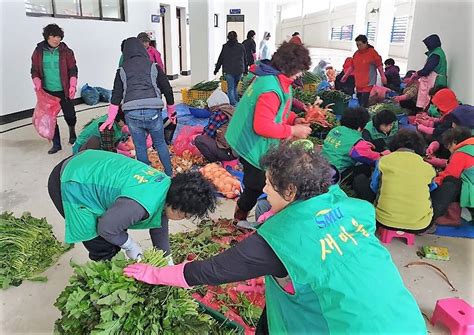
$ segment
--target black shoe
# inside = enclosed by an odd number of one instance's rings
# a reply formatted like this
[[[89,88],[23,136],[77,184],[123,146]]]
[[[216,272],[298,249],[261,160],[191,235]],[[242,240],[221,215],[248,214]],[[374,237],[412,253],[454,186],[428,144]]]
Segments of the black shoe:
[[[54,154],[63,149],[61,147],[57,147],[53,146],[48,152],[48,154]]]
[[[74,144],[76,140],[77,136],[76,138],[75,127],[73,126],[69,126],[69,144]]]

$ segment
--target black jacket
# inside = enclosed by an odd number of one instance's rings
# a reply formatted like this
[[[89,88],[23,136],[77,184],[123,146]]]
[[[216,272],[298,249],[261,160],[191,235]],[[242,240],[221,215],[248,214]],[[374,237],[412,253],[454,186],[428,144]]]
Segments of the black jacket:
[[[157,91],[152,80],[152,65],[147,52],[142,43],[136,38],[129,38],[124,42],[123,57],[123,62],[121,69],[117,69],[111,99],[111,103],[115,105],[119,105],[123,102],[124,104],[131,105],[130,109],[153,108],[162,108],[161,93],[164,94],[168,105],[174,104],[173,92],[167,77],[159,65],[153,64],[157,69],[156,82]],[[125,78],[121,75],[122,69],[125,74]],[[126,89],[126,95],[123,94]]]
[[[221,66],[223,67],[223,73],[227,74],[236,75],[240,75],[246,71],[246,64],[245,49],[243,45],[234,40],[230,40],[223,45],[222,49],[220,54],[215,68],[215,72],[218,72]]]
[[[256,43],[253,38],[248,38],[241,44],[243,45],[245,49],[246,63],[247,66],[254,64],[254,56],[253,56],[256,52]]]

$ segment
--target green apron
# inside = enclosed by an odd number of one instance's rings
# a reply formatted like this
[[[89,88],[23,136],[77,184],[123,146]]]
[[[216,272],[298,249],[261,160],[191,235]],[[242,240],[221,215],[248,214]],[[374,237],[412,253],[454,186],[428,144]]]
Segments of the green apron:
[[[288,101],[292,99],[292,92],[285,94],[276,76],[258,76],[246,90],[237,107],[230,121],[225,137],[229,145],[237,154],[255,167],[261,170],[260,163],[261,157],[265,155],[271,147],[279,145],[280,139],[266,138],[255,133],[253,125],[256,104],[260,96],[265,93],[272,92],[277,94],[281,103],[275,118],[274,122],[278,124],[285,124],[289,116],[290,109],[285,114],[285,107]]]
[[[438,55],[440,59],[438,64],[434,69],[434,73],[435,71],[438,75],[435,81],[434,87],[440,86],[447,87],[448,87],[447,78],[447,63],[446,56],[442,48],[438,47],[425,53],[428,57],[428,58],[433,54],[434,54]]]
[[[474,167],[464,170],[461,175],[462,187],[461,189],[460,204],[461,207],[474,208]],[[461,152],[474,156],[474,145],[466,145],[455,151]]]
[[[82,130],[80,134],[77,138],[72,148],[73,154],[78,153],[81,146],[87,142],[93,136],[101,138],[99,127],[101,123],[105,122],[108,116],[107,114],[97,118],[93,120]],[[114,136],[114,142],[119,141],[122,136],[121,128],[114,122],[113,126]]]
[[[322,155],[341,172],[350,167],[355,165],[356,161],[351,158],[349,154],[353,146],[363,138],[360,132],[344,126],[338,126],[331,130],[324,141],[322,151]]]
[[[367,202],[349,197],[336,185],[330,187],[329,192],[305,201],[294,202],[265,222],[258,230],[258,234],[264,238],[285,266],[295,291],[294,295],[287,293],[271,275],[265,278],[265,290],[267,315],[270,334],[384,334],[388,331],[392,334],[426,334],[425,322],[416,302],[404,285],[401,277],[388,252],[374,235],[375,229],[375,214],[373,206]]]
[[[98,218],[107,211],[119,197],[125,197],[134,200],[144,207],[149,214],[148,218],[133,225],[129,229],[148,229],[161,227],[161,217],[165,204],[166,197],[170,184],[170,178],[161,172],[150,167],[143,163],[115,153],[96,150],[86,150],[73,157],[65,166],[61,176],[61,193],[65,216],[65,242],[72,243],[90,240],[98,236],[96,227]]]

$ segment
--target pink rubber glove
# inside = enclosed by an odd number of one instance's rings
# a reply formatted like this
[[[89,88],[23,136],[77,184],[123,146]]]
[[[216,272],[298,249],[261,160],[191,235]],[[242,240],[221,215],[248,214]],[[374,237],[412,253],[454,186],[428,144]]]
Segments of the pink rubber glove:
[[[383,150],[385,151],[381,152],[381,155],[384,156],[388,155],[392,152],[389,150]]]
[[[146,148],[151,148],[153,144],[153,142],[150,134],[149,133],[146,139]]]
[[[42,82],[40,78],[38,77],[36,77],[32,79],[34,85],[34,89],[35,91],[39,91],[42,87]]]
[[[106,121],[101,125],[99,129],[101,132],[106,129],[106,128],[110,130],[112,127],[115,121],[115,117],[117,116],[119,108],[119,106],[111,104],[110,103],[108,110],[108,117]]]
[[[177,265],[162,267],[160,268],[145,264],[139,263],[128,265],[123,271],[125,276],[131,277],[143,282],[153,285],[162,285],[179,287],[184,288],[191,288],[186,282],[184,276],[184,270],[185,262]]]
[[[258,217],[257,222],[260,224],[264,223],[267,219],[274,215],[275,214],[270,208],[270,210],[264,213]]]
[[[69,99],[74,99],[76,93],[77,79],[76,77],[71,77],[69,83],[70,87],[69,88]]]
[[[399,95],[401,96],[396,96],[392,99],[396,102],[399,103],[400,101],[404,101],[408,99],[409,98],[405,95]]]
[[[410,125],[415,125],[416,123],[416,116],[412,115],[413,116],[408,116],[408,121]]]
[[[447,164],[448,159],[441,159],[436,157],[432,157],[428,159],[426,159],[424,160],[433,166],[433,167],[440,168],[445,168]]]
[[[417,127],[418,131],[422,132],[423,133],[428,135],[432,135],[434,131],[434,128],[425,126],[420,124]]]
[[[429,127],[434,127],[435,121],[435,119],[421,119],[417,120],[417,122],[418,125],[423,125]]]
[[[438,141],[433,141],[428,147],[426,151],[426,154],[430,156],[434,156],[434,155],[438,150],[440,146],[440,145]]]
[[[172,124],[176,124],[176,118],[175,111],[176,113],[175,106],[176,105],[168,105],[167,108],[167,115],[169,119],[172,123]]]

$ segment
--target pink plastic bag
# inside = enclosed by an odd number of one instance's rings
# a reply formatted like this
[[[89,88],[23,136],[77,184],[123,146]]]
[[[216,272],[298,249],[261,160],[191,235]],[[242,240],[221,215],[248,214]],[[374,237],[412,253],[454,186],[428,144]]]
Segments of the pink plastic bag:
[[[37,101],[32,118],[32,122],[39,135],[47,139],[52,140],[54,136],[55,129],[57,121],[57,116],[61,108],[60,103],[60,99],[51,95],[47,94],[42,88],[36,92],[37,97]]]
[[[195,155],[201,155],[199,150],[194,144],[194,140],[197,136],[202,134],[203,130],[203,126],[184,126],[179,133],[176,138],[173,144],[174,151],[176,155],[181,156],[186,149]]]

